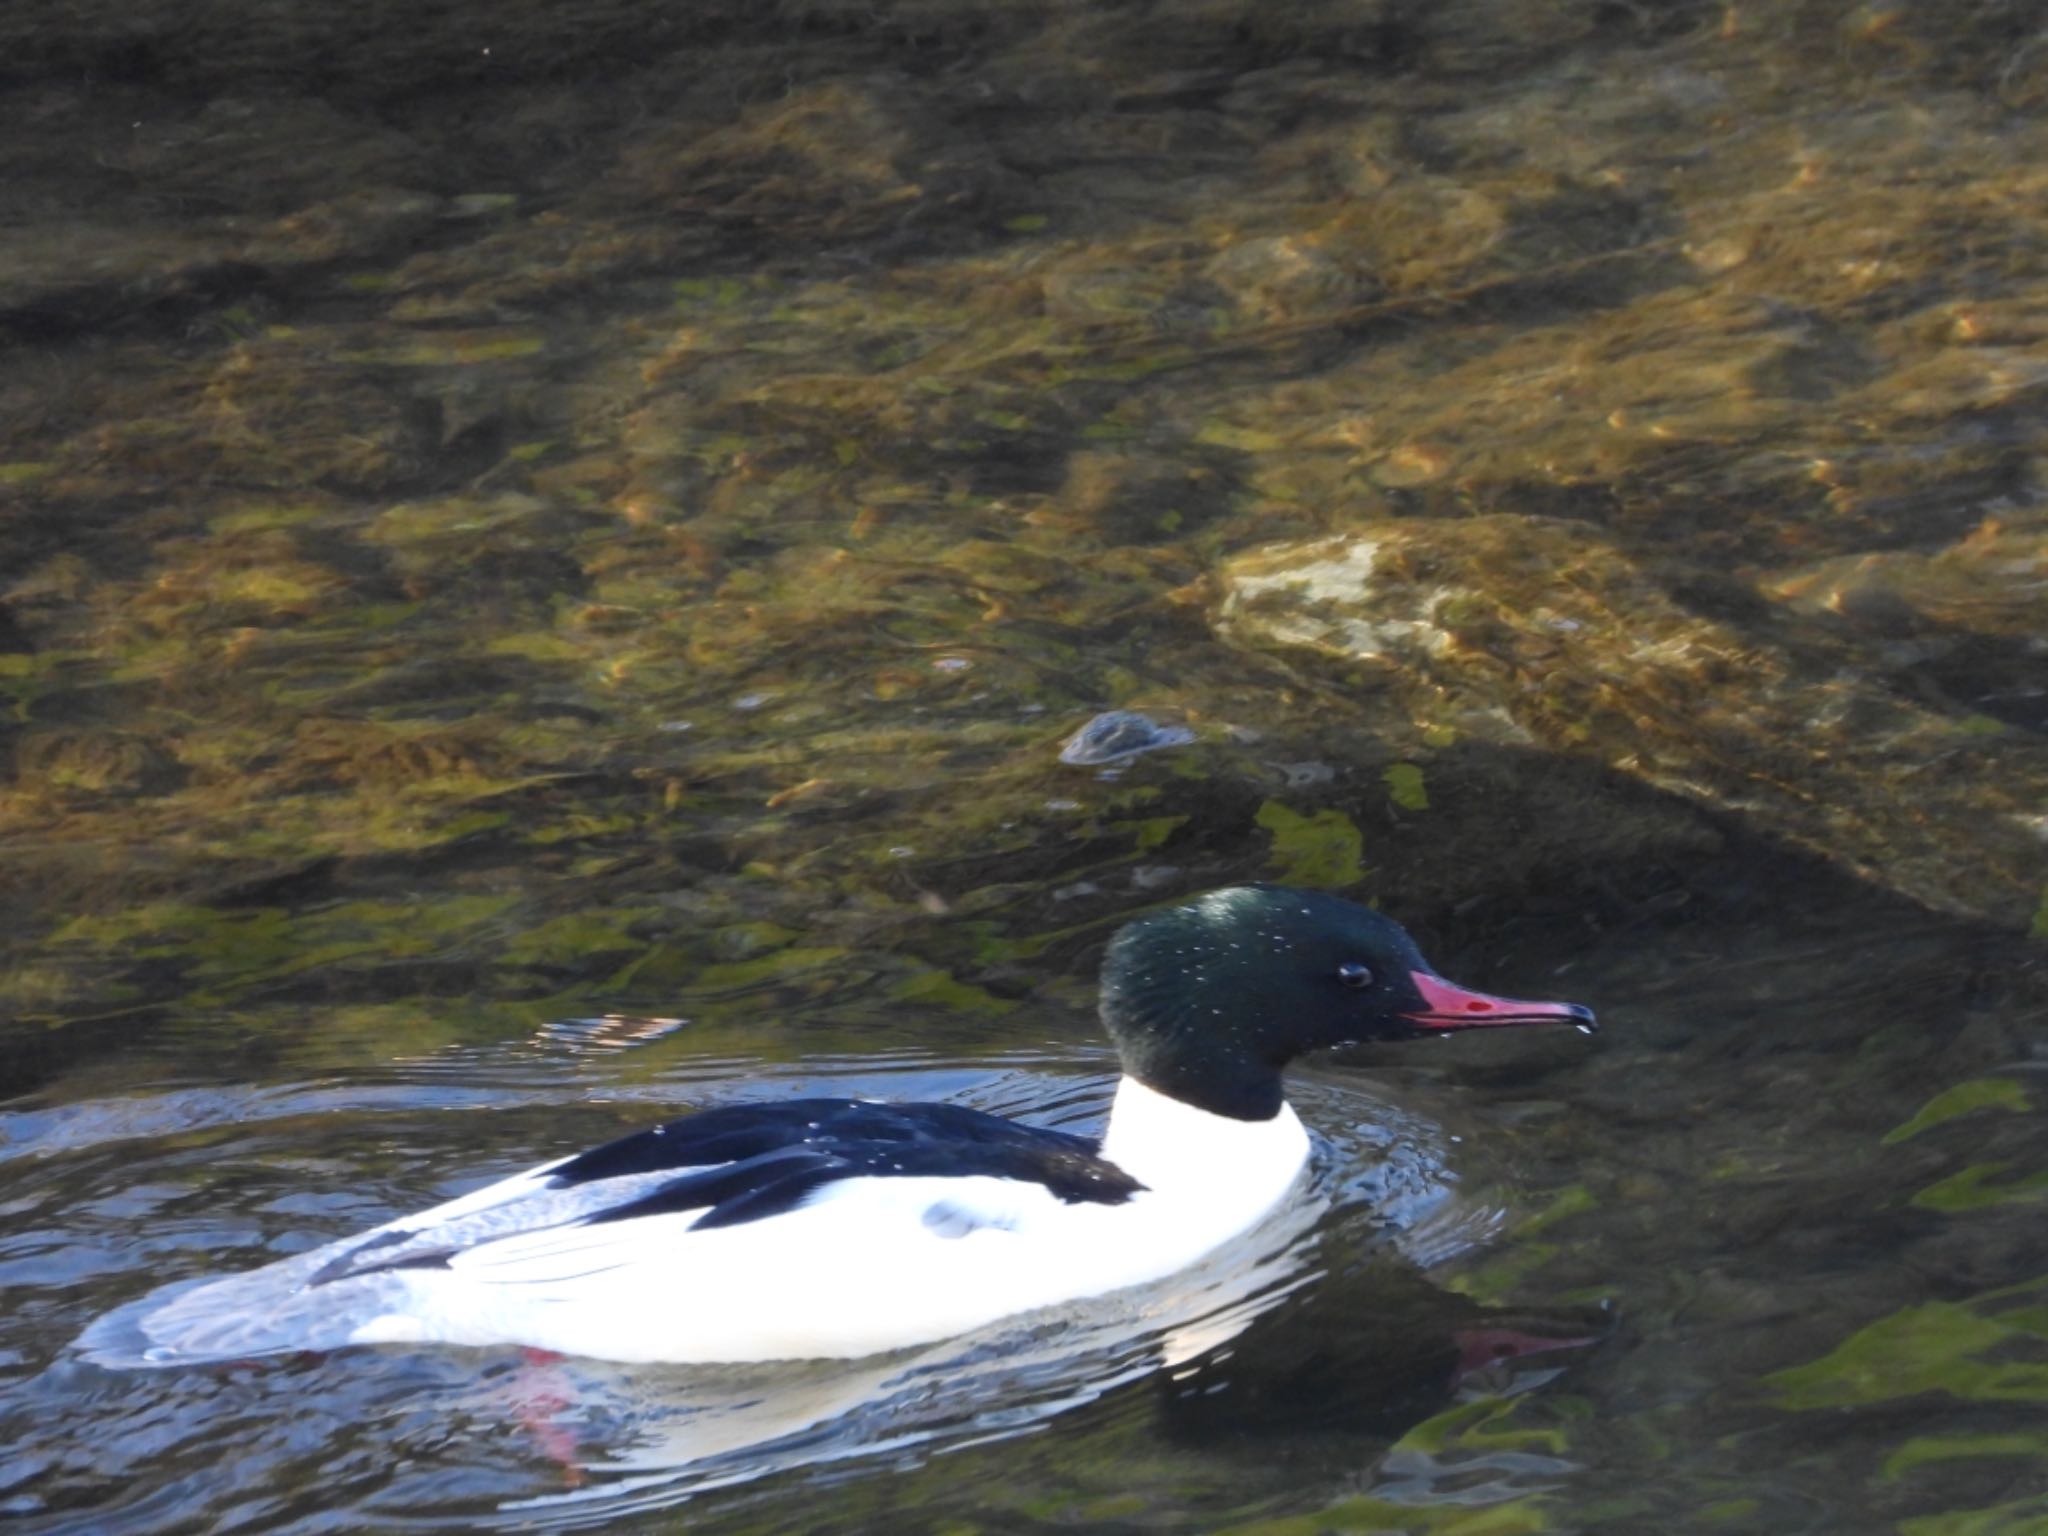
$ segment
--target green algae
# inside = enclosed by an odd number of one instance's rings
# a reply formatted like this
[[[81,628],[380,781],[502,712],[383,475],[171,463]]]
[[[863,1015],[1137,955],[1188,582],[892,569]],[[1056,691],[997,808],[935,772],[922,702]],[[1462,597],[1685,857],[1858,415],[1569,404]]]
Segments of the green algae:
[[[538,335],[514,332],[478,332],[423,335],[413,336],[398,344],[339,354],[344,361],[405,368],[436,368],[518,360],[533,357],[546,349],[546,339]]]
[[[209,518],[208,531],[219,538],[304,526],[321,520],[328,510],[317,503],[297,503],[283,502],[234,507]]]
[[[1556,1192],[1543,1208],[1529,1215],[1516,1224],[1513,1234],[1519,1239],[1541,1232],[1560,1222],[1598,1208],[1599,1201],[1583,1183],[1575,1183]]]
[[[426,958],[469,942],[494,951],[503,932],[500,920],[515,903],[509,895],[461,895],[409,902],[348,901],[296,914],[281,909],[229,910],[176,902],[149,903],[109,914],[79,916],[51,935],[53,948],[121,961],[168,960],[180,963],[195,999],[216,1006],[297,976],[364,962],[372,964]]]
[[[727,308],[753,297],[768,283],[763,277],[750,280],[727,276],[715,278],[680,278],[671,283],[671,291],[679,302],[691,305],[706,305],[716,308]]]
[[[1984,1458],[2024,1457],[2037,1460],[2048,1456],[2048,1435],[2036,1433],[1995,1433],[1991,1434],[1917,1436],[1905,1442],[1887,1456],[1882,1465],[1881,1476],[1888,1480],[1903,1478],[1923,1465]]]
[[[1275,1517],[1215,1528],[1217,1536],[1336,1536],[1350,1532],[1398,1532],[1413,1536],[1525,1536],[1553,1529],[1544,1501],[1534,1496],[1514,1499],[1479,1509],[1401,1503],[1365,1495],[1346,1499],[1313,1514]]]
[[[1806,1410],[1860,1406],[1933,1392],[1972,1401],[2048,1402],[2048,1366],[1997,1358],[2001,1349],[2026,1331],[1952,1303],[1931,1302],[1909,1307],[1860,1329],[1821,1360],[1774,1373],[1765,1379],[1783,1408]]]
[[[2038,1536],[2048,1529],[2048,1497],[2036,1496],[1988,1508],[1906,1518],[1897,1523],[1898,1536]]]
[[[1998,1109],[2022,1113],[2031,1109],[2031,1101],[2023,1085],[2016,1079],[1995,1077],[1975,1079],[1948,1087],[1930,1100],[1909,1120],[1891,1130],[1882,1139],[1882,1145],[1892,1145],[1906,1140],[1949,1120],[1984,1109]]]
[[[839,946],[789,946],[749,959],[717,962],[699,967],[691,976],[689,995],[739,992],[765,984],[807,980],[840,969],[851,952]]]
[[[897,1001],[931,1006],[953,1012],[973,1014],[992,1018],[1001,1016],[1018,1007],[1016,1000],[998,997],[983,986],[965,982],[945,971],[930,969],[912,973],[892,983],[888,995]]]
[[[1994,1162],[1970,1166],[1915,1193],[1910,1203],[1917,1207],[1949,1213],[1967,1212],[2005,1204],[2035,1202],[2048,1197],[2048,1172],[1994,1182],[2012,1166],[2007,1162]]]
[[[1461,1269],[1448,1282],[1453,1290],[1493,1304],[1510,1302],[1531,1277],[1565,1250],[1555,1241],[1535,1240],[1552,1226],[1598,1208],[1599,1200],[1582,1182],[1556,1191],[1543,1207],[1521,1218],[1513,1227],[1504,1251]],[[1586,1299],[1600,1300],[1597,1294]]]
[[[1129,832],[1133,838],[1135,853],[1152,853],[1167,844],[1179,830],[1188,824],[1191,818],[1184,813],[1121,821],[1113,824],[1117,829]]]
[[[1524,1425],[1517,1428],[1514,1422],[1523,1404],[1521,1399],[1479,1398],[1454,1406],[1409,1429],[1395,1444],[1394,1451],[1415,1450],[1437,1458],[1460,1450],[1478,1453],[1537,1450],[1552,1455],[1563,1455],[1570,1449],[1569,1436],[1563,1428]]]
[[[1515,1243],[1500,1255],[1460,1270],[1452,1275],[1447,1282],[1452,1290],[1480,1301],[1495,1304],[1507,1303],[1526,1287],[1530,1279],[1562,1251],[1558,1244],[1525,1240]]]
[[[593,955],[643,948],[645,941],[629,931],[661,915],[658,908],[642,907],[560,915],[524,929],[508,939],[498,957],[510,965],[577,966]]]
[[[769,921],[753,920],[724,924],[715,929],[711,935],[711,952],[723,959],[739,959],[787,948],[801,937],[800,931]]]
[[[1211,421],[1202,425],[1195,434],[1194,441],[1198,444],[1221,447],[1249,453],[1266,453],[1279,450],[1287,444],[1281,435],[1220,421]]]
[[[1383,770],[1382,779],[1387,786],[1388,798],[1402,809],[1416,811],[1427,810],[1430,804],[1423,767],[1412,763],[1395,763]]]
[[[1259,807],[1253,820],[1271,836],[1270,860],[1276,879],[1287,884],[1339,889],[1357,884],[1367,873],[1363,864],[1363,838],[1357,826],[1340,811],[1330,807],[1303,815],[1277,800],[1268,800]]]

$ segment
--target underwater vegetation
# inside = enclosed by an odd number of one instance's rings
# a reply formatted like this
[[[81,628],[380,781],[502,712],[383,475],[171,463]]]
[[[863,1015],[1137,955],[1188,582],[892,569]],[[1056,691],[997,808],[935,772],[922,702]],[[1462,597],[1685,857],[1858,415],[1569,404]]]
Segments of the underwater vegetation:
[[[698,1054],[785,1063],[906,1043],[971,1053],[1088,1034],[1094,960],[1108,931],[1144,904],[1250,877],[1337,888],[1395,911],[1452,970],[1570,974],[1616,1024],[1585,1059],[1545,1044],[1398,1070],[1478,1096],[1518,1161],[1506,1235],[1454,1281],[1485,1302],[1618,1300],[1625,1329],[1565,1390],[1454,1406],[1396,1435],[1382,1481],[1201,1506],[1231,1531],[1896,1530],[1903,1536],[2014,1536],[2048,1527],[2039,1478],[2039,1088],[2048,897],[2048,29],[2026,4],[1542,0],[899,3],[256,6],[14,0],[0,17],[0,184],[0,922],[0,1082],[34,1112],[140,1082],[296,1080],[501,1045],[608,1012],[688,1021],[622,1058],[621,1082]],[[1122,1461],[1018,1476],[990,1530],[1123,1522]],[[912,1486],[961,1531],[973,1522],[930,1468]],[[1507,1478],[1491,1498],[1452,1498],[1474,1459]],[[843,1528],[900,1515],[870,1490]]]

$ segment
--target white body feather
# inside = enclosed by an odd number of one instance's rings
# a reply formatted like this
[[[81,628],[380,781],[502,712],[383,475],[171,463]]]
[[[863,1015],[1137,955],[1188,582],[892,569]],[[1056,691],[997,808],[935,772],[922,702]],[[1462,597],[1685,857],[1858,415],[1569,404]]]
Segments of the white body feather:
[[[1124,1078],[1116,1097],[1102,1152],[1147,1187],[1122,1203],[1064,1202],[1041,1184],[989,1175],[853,1177],[826,1186],[797,1208],[768,1218],[693,1231],[696,1213],[665,1214],[578,1225],[549,1225],[629,1202],[669,1175],[641,1174],[550,1190],[547,1164],[358,1237],[188,1291],[101,1338],[83,1341],[89,1353],[162,1363],[361,1343],[520,1344],[617,1361],[741,1362],[864,1355],[952,1337],[1003,1317],[1158,1280],[1244,1233],[1290,1194],[1308,1160],[1309,1139],[1291,1108],[1264,1122],[1243,1122],[1199,1110]],[[444,1253],[430,1266],[348,1273],[352,1253],[374,1263]]]

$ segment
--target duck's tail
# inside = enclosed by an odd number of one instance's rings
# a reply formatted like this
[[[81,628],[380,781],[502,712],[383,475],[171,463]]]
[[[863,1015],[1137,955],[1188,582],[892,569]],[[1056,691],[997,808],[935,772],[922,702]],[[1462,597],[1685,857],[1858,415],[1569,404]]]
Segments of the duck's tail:
[[[318,1250],[242,1274],[160,1289],[100,1317],[84,1331],[73,1348],[86,1359],[109,1368],[130,1369],[224,1362],[293,1352],[332,1350],[360,1341],[362,1329],[403,1303],[404,1279],[391,1273],[374,1273],[315,1284],[314,1273],[333,1257],[329,1250]]]

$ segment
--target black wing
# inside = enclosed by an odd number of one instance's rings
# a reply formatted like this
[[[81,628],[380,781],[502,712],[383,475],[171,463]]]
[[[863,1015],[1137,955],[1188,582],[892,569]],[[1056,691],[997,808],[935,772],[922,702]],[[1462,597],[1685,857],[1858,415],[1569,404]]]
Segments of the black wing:
[[[674,1169],[677,1178],[587,1219],[593,1222],[702,1210],[696,1229],[753,1221],[793,1209],[815,1190],[843,1178],[986,1175],[1040,1184],[1064,1203],[1121,1203],[1145,1186],[1102,1157],[1094,1140],[944,1104],[888,1104],[838,1098],[719,1107],[639,1132],[579,1155],[550,1172],[559,1188]]]
[[[629,1135],[542,1170],[517,1177],[346,1246],[309,1278],[312,1285],[395,1268],[439,1268],[472,1247],[516,1236],[663,1214],[699,1213],[691,1230],[737,1225],[793,1210],[822,1187],[850,1178],[985,1175],[1039,1184],[1063,1202],[1120,1204],[1145,1187],[1102,1157],[1094,1140],[942,1104],[895,1105],[840,1099],[806,1099],[716,1108]],[[933,1210],[933,1228],[954,1236],[979,1223],[971,1211]]]

